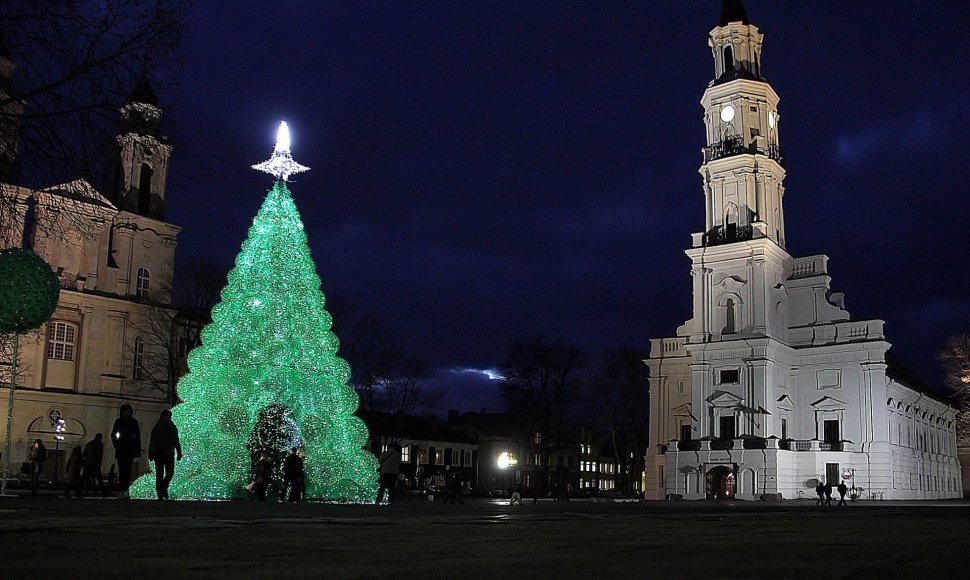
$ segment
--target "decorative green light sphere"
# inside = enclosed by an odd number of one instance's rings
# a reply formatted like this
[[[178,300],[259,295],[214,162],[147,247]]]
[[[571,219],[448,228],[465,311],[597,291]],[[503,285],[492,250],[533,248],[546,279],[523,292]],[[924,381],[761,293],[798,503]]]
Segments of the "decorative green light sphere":
[[[17,248],[0,249],[0,334],[13,333],[22,334],[40,327],[49,320],[57,305],[60,289],[58,277],[44,260],[31,251]]]

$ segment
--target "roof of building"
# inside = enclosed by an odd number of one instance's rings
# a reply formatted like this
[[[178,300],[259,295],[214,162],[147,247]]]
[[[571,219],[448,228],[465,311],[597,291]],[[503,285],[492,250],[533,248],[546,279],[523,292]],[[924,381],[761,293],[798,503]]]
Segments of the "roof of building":
[[[357,414],[364,422],[373,434],[400,439],[435,441],[472,444],[476,442],[455,429],[451,428],[435,417],[431,417],[360,410]]]
[[[936,391],[926,383],[899,357],[891,351],[887,351],[885,356],[887,365],[886,374],[889,378],[920,393],[930,397],[951,406],[955,406],[953,401],[945,394]]]
[[[725,0],[722,6],[719,19],[719,26],[725,26],[732,22],[740,22],[743,24],[750,24],[746,11],[741,0]]]

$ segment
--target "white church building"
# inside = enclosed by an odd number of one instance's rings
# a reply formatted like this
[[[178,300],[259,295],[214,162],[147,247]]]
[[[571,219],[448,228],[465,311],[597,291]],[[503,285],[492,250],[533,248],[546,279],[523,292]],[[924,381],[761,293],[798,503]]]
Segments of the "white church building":
[[[846,483],[852,494],[865,499],[930,499],[962,497],[962,485],[955,430],[956,409],[932,393],[889,352],[881,320],[852,320],[844,305],[844,295],[832,291],[825,255],[793,257],[786,251],[784,197],[785,167],[779,144],[779,97],[761,74],[762,34],[750,23],[740,0],[725,0],[719,23],[708,36],[716,74],[701,98],[706,126],[706,145],[701,167],[705,204],[705,231],[693,234],[687,254],[692,261],[693,315],[672,337],[652,339],[649,358],[651,415],[645,479],[646,499],[746,499],[814,497],[816,482]]]
[[[115,178],[104,195],[82,178],[36,191],[15,184],[17,116],[7,116],[1,134],[13,137],[2,142],[0,158],[0,248],[28,246],[55,269],[62,284],[58,304],[50,322],[20,338],[18,378],[12,417],[11,463],[17,469],[35,438],[43,440],[52,456],[45,469],[48,478],[62,477],[65,455],[75,445],[82,445],[101,432],[106,442],[104,470],[112,463],[113,453],[108,437],[121,405],[130,404],[141,425],[142,447],[147,449],[148,437],[160,411],[172,407],[174,395],[170,358],[185,354],[170,302],[179,227],[164,220],[168,162],[172,148],[158,130],[162,112],[147,79],[141,79],[120,111],[122,130],[116,137],[113,152]],[[8,340],[0,357],[0,416],[7,417],[11,348]],[[0,93],[8,86],[15,63],[0,55]],[[135,471],[144,471],[145,463],[139,463]]]

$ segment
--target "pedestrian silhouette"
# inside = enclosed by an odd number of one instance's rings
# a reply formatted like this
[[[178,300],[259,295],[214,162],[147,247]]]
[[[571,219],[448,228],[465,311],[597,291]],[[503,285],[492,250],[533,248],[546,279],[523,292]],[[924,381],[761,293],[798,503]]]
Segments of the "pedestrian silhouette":
[[[103,436],[101,433],[97,433],[92,441],[87,443],[83,452],[84,462],[82,484],[82,494],[88,487],[88,483],[92,484],[96,481],[98,485],[102,498],[106,497],[106,490],[104,480],[102,475],[103,451],[104,453]]]
[[[832,496],[832,490],[833,490],[831,482],[826,482],[824,486],[824,491],[825,499],[824,506],[831,506]]]
[[[78,499],[82,498],[81,488],[83,463],[84,461],[81,445],[78,445],[73,448],[66,465],[65,472],[67,483],[65,490],[65,498],[69,498],[71,490],[74,489],[75,495]]]
[[[140,428],[137,420],[133,418],[133,410],[130,404],[124,404],[120,407],[118,419],[113,423],[111,437],[115,450],[115,455],[118,466],[119,497],[128,497],[128,489],[131,482],[133,461],[142,454]]]
[[[262,502],[266,500],[267,491],[272,481],[272,466],[269,458],[264,452],[260,457],[255,466],[253,477],[253,481],[247,489],[254,495],[256,500]]]
[[[288,486],[290,490],[289,502],[294,503],[302,501],[302,493],[305,486],[305,464],[303,459],[297,453],[299,448],[293,447],[290,452],[284,460],[283,469],[283,483],[280,501],[285,501]]]
[[[824,485],[820,479],[815,488],[815,490],[817,497],[816,502],[816,506],[824,506]]]
[[[393,504],[401,460],[401,446],[396,443],[391,443],[381,455],[379,459],[379,488],[375,504],[382,504],[386,491],[388,502]]]
[[[36,439],[34,443],[31,447],[28,453],[28,460],[30,469],[31,481],[31,495],[37,495],[39,487],[39,477],[43,471],[47,456],[47,450],[41,439]]]
[[[512,494],[511,496],[510,505],[523,505],[521,494],[521,486],[517,483],[513,488]]]
[[[842,506],[847,506],[845,499],[848,489],[845,483],[843,479],[837,487],[837,490],[840,496],[840,499],[837,505]]]
[[[449,493],[445,499],[445,503],[455,504],[456,500],[459,504],[465,505],[462,497],[462,481],[461,476],[457,470],[451,469],[451,466],[446,466],[447,475],[446,473],[447,488]]]
[[[169,499],[168,489],[174,474],[174,467],[176,459],[180,461],[182,457],[182,451],[177,427],[172,420],[172,414],[170,410],[164,410],[152,431],[150,437],[148,459],[155,462],[156,486],[156,492],[159,500],[165,500]]]

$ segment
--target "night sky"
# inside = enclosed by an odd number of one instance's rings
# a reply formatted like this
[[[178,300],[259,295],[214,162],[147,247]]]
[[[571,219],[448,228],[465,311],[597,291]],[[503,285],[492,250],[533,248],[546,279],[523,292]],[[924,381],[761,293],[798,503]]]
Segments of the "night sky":
[[[191,9],[178,94],[164,94],[175,143],[168,190],[168,220],[184,227],[179,250],[229,263],[236,253],[272,179],[248,167],[269,157],[281,118],[292,127],[294,158],[313,170],[295,177],[290,187],[303,218],[325,292],[384,315],[400,340],[434,364],[438,380],[451,386],[442,408],[498,408],[497,382],[474,370],[495,368],[509,342],[539,336],[596,349],[647,345],[651,337],[671,336],[691,314],[688,235],[703,229],[704,200],[698,172],[705,131],[699,99],[714,73],[706,36],[717,20],[721,0],[682,2],[372,2],[352,0],[320,2],[199,2]],[[794,256],[827,253],[834,290],[846,292],[846,306],[854,319],[883,318],[892,348],[931,383],[942,379],[935,356],[949,335],[970,331],[967,171],[970,166],[970,13],[964,2],[775,2],[746,0],[748,15],[764,34],[763,72],[780,96],[780,134],[787,165],[785,204],[788,250]]]

